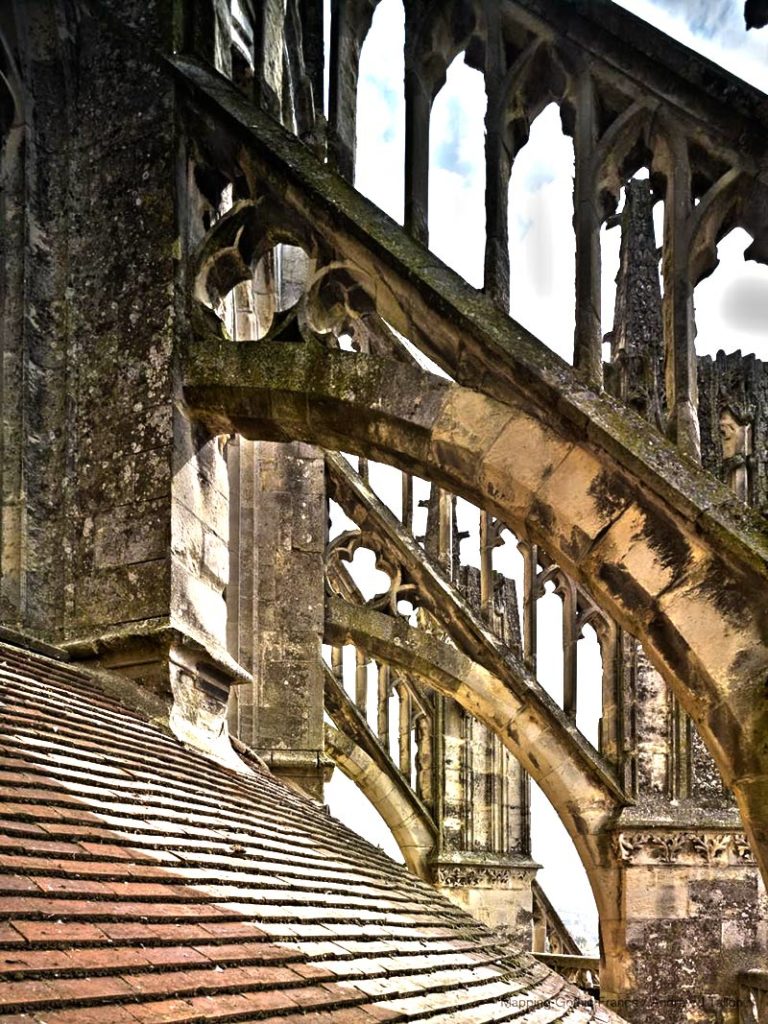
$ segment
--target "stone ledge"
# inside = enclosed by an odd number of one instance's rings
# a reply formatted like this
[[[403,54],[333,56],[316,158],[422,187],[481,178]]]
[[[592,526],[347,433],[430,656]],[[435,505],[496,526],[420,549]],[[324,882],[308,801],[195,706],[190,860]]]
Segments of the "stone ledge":
[[[198,654],[203,662],[209,662],[212,667],[235,684],[252,683],[252,676],[229,655],[225,652],[212,650],[208,645],[173,625],[166,617],[127,623],[122,627],[109,632],[71,639],[62,643],[61,647],[66,657],[73,661],[97,660],[109,667],[118,667],[123,659],[131,655],[140,659],[132,664],[144,664],[152,654],[159,655],[176,643]]]
[[[542,866],[525,854],[510,854],[505,856],[468,853],[443,854],[431,862],[434,885],[461,888],[486,888],[491,889],[516,888],[515,882],[530,881]]]

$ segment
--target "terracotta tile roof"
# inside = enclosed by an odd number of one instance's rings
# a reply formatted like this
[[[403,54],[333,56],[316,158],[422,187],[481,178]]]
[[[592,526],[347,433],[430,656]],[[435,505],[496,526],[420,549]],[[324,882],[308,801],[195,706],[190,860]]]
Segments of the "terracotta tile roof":
[[[527,955],[517,952],[325,813],[265,773],[239,774],[198,754],[101,693],[87,673],[19,648],[0,646],[0,1022],[24,1024],[158,1024],[162,1022],[265,1021],[274,1024],[378,1024],[383,1021],[424,1020],[434,1024],[481,1024],[485,1021],[539,1023],[617,1020]]]

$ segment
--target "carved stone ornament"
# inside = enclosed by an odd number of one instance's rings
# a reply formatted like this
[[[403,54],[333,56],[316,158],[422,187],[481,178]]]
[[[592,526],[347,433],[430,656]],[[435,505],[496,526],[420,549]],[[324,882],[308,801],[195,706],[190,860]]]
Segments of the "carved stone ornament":
[[[753,864],[754,859],[745,836],[739,833],[650,831],[646,832],[619,832],[613,841],[620,860],[626,863],[639,864],[677,863],[689,865],[698,863],[715,864]]]
[[[535,864],[529,867],[515,866],[484,865],[476,863],[466,864],[449,863],[435,866],[433,884],[452,888],[483,888],[494,889],[517,888],[520,881],[529,881],[536,868]]]

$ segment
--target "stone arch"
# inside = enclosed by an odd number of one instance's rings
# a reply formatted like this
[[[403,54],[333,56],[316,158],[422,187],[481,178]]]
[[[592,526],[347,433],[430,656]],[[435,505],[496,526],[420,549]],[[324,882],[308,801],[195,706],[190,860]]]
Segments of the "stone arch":
[[[434,844],[434,828],[400,790],[392,785],[392,780],[372,758],[340,730],[325,723],[325,749],[336,765],[350,780],[354,782],[380,815],[390,830],[410,870],[425,881],[430,881],[429,860]]]
[[[379,664],[384,662],[460,706],[490,732],[498,736],[511,755],[541,787],[551,807],[561,819],[597,895],[605,921],[613,915],[613,878],[607,883],[601,831],[608,828],[627,801],[609,765],[581,734],[573,721],[511,650],[503,646],[481,617],[451,588],[444,589],[444,579],[433,564],[421,561],[421,549],[406,530],[400,530],[394,518],[387,526],[388,510],[365,481],[352,471],[343,455],[326,452],[328,492],[360,529],[340,536],[349,551],[371,539],[377,554],[377,565],[391,577],[403,571],[420,604],[446,631],[448,643],[405,624],[391,595],[366,607],[346,589],[332,587],[339,596],[327,600],[325,617],[326,641],[334,648],[349,643]],[[336,713],[326,684],[326,706],[333,717]],[[550,566],[555,576],[562,576],[557,566]],[[573,771],[562,773],[563,765],[570,765]],[[607,955],[616,960],[616,952],[611,948]],[[356,741],[365,746],[364,735]]]
[[[692,294],[696,321],[696,351],[699,356],[712,355],[720,348],[731,350],[743,347],[757,355],[764,355],[762,331],[756,325],[752,335],[723,333],[723,326],[717,331],[718,318],[717,305],[726,301],[723,293],[718,304],[716,297],[724,279],[730,279],[730,289],[735,290],[742,284],[758,296],[764,291],[768,273],[765,268],[768,263],[768,192],[753,184],[739,168],[731,167],[706,189],[691,214],[689,232],[688,273],[691,286],[694,290],[712,275],[714,279]],[[749,302],[735,301],[736,308],[749,307]],[[752,261],[763,266],[749,267],[746,261]]]
[[[567,103],[571,73],[557,47],[540,39],[535,39],[507,71],[502,81],[493,113],[496,129],[503,131],[508,151],[513,157],[526,144],[531,126],[542,111],[553,102],[560,106]]]
[[[721,239],[733,226],[741,193],[747,184],[745,177],[738,169],[733,168],[728,171],[709,189],[693,212],[691,221],[688,259],[690,284],[694,287],[714,270],[718,263],[717,252],[717,244]]]
[[[467,0],[450,0],[449,4],[441,0],[435,0],[423,8],[406,4],[406,56],[408,64],[419,73],[431,93],[432,101],[444,84],[447,69],[453,60],[467,45],[476,27],[476,18],[472,3]]]
[[[622,185],[646,163],[650,164],[652,159],[652,143],[650,137],[653,126],[653,107],[638,99],[616,117],[598,141],[593,157],[596,187],[605,214],[616,209]]]
[[[420,678],[427,686],[452,699],[499,736],[504,744],[542,789],[563,822],[583,861],[604,925],[616,920],[617,891],[609,849],[610,837],[607,832],[624,803],[617,785],[610,783],[598,765],[578,756],[575,728],[568,734],[557,716],[547,714],[522,691],[518,693],[483,666],[455,648],[391,616],[332,597],[326,605],[326,642],[335,644],[352,643],[370,655]],[[617,952],[607,939],[606,958],[611,959]]]
[[[408,625],[403,619],[332,596],[326,618],[326,640],[332,644],[346,640],[390,666],[407,668],[410,675],[418,677],[427,687],[457,703],[493,731],[494,698],[491,687],[504,688],[491,674],[447,643]],[[359,788],[388,826],[410,870],[432,885],[437,881],[433,860],[438,832],[427,810],[404,785],[396,769],[389,773],[353,736],[326,723],[325,728],[325,751],[342,773]],[[574,798],[553,808],[560,818],[577,805],[587,808],[586,816],[596,821],[599,815],[590,815],[588,770],[580,768],[574,775],[559,773],[554,787],[543,782],[548,798],[558,800],[557,787],[566,787]],[[618,889],[617,875],[592,861],[585,874],[599,890],[604,915],[615,908],[611,900]],[[620,932],[610,927],[605,928],[604,957],[615,963],[622,947],[609,945]],[[597,833],[573,845],[580,859],[597,848],[600,842]],[[520,735],[509,729],[509,739],[504,745],[516,756],[521,751]],[[558,747],[558,738],[555,734],[553,746],[558,764],[565,764],[569,755]],[[527,758],[534,774],[541,779],[546,764],[534,767],[535,759]],[[537,882],[533,881],[533,898],[548,901]],[[329,681],[333,687],[333,676],[327,672],[326,699]],[[608,892],[605,879],[615,888]],[[546,737],[545,748],[552,737]]]
[[[367,356],[341,355],[310,346],[232,345],[204,338],[187,362],[185,396],[189,412],[216,427],[256,438],[301,439],[366,455],[430,478],[503,519],[516,532],[548,548],[564,569],[586,585],[597,601],[643,642],[652,661],[668,680],[699,727],[738,803],[759,864],[768,875],[768,747],[768,711],[763,684],[768,674],[768,624],[762,599],[768,592],[763,540],[732,519],[731,494],[657,442],[660,454],[646,450],[642,477],[619,448],[607,449],[592,432],[557,430],[522,397],[502,402],[469,388],[444,383],[414,368]],[[675,491],[661,483],[674,458]]]

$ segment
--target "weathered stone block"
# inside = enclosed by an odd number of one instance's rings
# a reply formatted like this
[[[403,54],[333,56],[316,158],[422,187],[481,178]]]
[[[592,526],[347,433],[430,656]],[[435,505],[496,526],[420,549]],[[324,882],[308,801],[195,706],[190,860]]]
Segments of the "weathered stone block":
[[[215,585],[195,573],[190,572],[175,556],[172,561],[172,588],[170,604],[173,621],[193,637],[210,646],[213,653],[226,651],[227,623],[227,608],[222,586]]]
[[[95,569],[145,562],[165,558],[170,540],[170,525],[164,503],[153,502],[138,505],[122,506],[96,516],[94,523],[93,544]]]
[[[85,630],[92,632],[97,628],[108,630],[112,626],[126,622],[163,616],[167,613],[169,596],[169,569],[167,557],[154,561],[107,567],[88,576],[84,576],[77,580],[72,618],[67,624],[67,632],[70,638],[79,635]]]
[[[746,950],[756,947],[756,926],[754,920],[750,920],[748,916],[742,910],[738,918],[723,920],[720,927],[721,935],[721,947],[726,950]]]
[[[681,568],[673,561],[659,559],[657,551],[647,536],[653,526],[650,512],[635,503],[628,508],[613,524],[589,553],[586,563],[613,596],[638,610],[643,609],[646,616],[651,614],[656,596],[669,587],[679,574]]]
[[[229,571],[229,550],[226,541],[209,529],[205,529],[203,535],[203,543],[201,565],[203,574],[209,577],[213,584],[225,587],[228,579]]]
[[[449,391],[432,428],[431,441],[431,458],[438,464],[456,473],[459,477],[475,482],[479,476],[482,454],[489,451],[514,414],[509,407],[479,392],[456,388]]]
[[[571,451],[573,444],[563,440],[542,422],[531,416],[516,414],[506,425],[495,441],[482,457],[482,465],[479,478],[481,485],[488,495],[509,510],[511,517],[517,522],[524,522],[536,501],[546,479]],[[537,507],[537,522],[544,526],[553,517],[544,505]]]
[[[631,491],[623,479],[607,471],[598,457],[582,446],[577,446],[543,479],[532,514],[533,519],[540,522],[541,527],[556,532],[559,544],[573,561],[580,562],[593,543],[621,514],[632,503]]]
[[[625,875],[627,902],[633,920],[655,922],[689,918],[690,912],[686,870],[665,865],[656,868],[647,866],[627,868]]]

